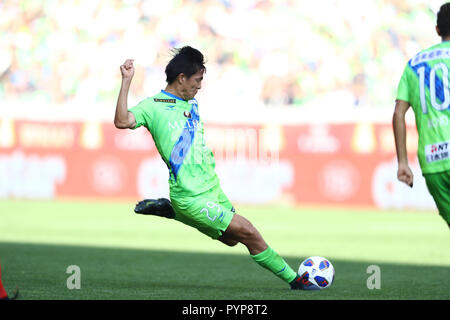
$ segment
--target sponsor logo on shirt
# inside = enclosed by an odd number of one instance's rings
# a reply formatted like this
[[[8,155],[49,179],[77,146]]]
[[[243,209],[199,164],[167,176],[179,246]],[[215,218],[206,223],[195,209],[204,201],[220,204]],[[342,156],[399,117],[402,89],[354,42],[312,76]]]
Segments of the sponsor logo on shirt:
[[[172,122],[168,122],[168,130],[170,131],[182,129],[186,129],[190,131],[195,131],[202,128],[201,124],[198,120],[194,119],[192,121],[180,120],[176,120]]]
[[[155,102],[170,103],[176,104],[176,99],[168,99],[154,98],[154,100]]]
[[[429,163],[442,160],[449,159],[450,159],[449,148],[450,145],[450,141],[446,141],[444,142],[440,142],[428,145],[425,146],[425,151],[426,161]]]
[[[441,48],[439,49],[435,49],[424,53],[420,53],[415,56],[412,60],[411,63],[412,68],[420,63],[421,63],[437,59],[450,59],[450,49],[445,48]]]

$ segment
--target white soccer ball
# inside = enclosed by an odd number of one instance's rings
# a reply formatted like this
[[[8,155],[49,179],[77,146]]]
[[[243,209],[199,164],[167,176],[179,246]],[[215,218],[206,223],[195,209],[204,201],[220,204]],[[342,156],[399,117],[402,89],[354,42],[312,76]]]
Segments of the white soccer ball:
[[[302,277],[302,281],[305,286],[305,290],[317,290],[324,289],[328,287],[333,283],[335,272],[334,267],[328,259],[318,256],[313,256],[304,260],[300,265],[298,270],[298,274]]]

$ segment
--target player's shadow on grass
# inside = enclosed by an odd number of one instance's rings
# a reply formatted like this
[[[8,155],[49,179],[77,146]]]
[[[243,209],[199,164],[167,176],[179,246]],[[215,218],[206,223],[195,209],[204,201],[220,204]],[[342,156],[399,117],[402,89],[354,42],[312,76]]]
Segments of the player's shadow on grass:
[[[110,299],[225,300],[244,299],[242,300],[334,299],[450,299],[449,287],[450,283],[450,267],[408,265],[331,259],[336,269],[335,283],[328,289],[318,292],[291,291],[286,284],[258,265],[247,255],[145,250],[117,248],[109,248],[0,242],[0,256],[4,284],[9,292],[17,285],[21,288],[22,299]],[[372,274],[367,272],[368,265],[379,265],[381,272],[380,283],[381,289],[368,290],[367,283]],[[81,289],[68,289],[67,284],[73,282],[75,273],[65,273],[71,264],[80,267],[80,279]],[[304,257],[285,257],[288,263],[295,269]]]

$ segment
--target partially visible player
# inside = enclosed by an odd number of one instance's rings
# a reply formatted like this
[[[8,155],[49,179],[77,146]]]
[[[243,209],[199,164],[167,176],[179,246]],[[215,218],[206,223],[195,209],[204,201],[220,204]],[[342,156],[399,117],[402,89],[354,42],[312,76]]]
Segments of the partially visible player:
[[[18,298],[19,293],[18,288],[17,288],[11,297],[8,296],[6,291],[3,285],[1,278],[1,265],[0,268],[0,300],[14,300]]]
[[[450,108],[450,81],[449,77],[450,71],[450,2],[441,6],[437,16],[436,32],[441,37],[442,42],[420,52],[407,63],[398,86],[397,99],[393,119],[393,124],[398,164],[397,179],[413,188],[413,174],[408,164],[406,144],[406,134],[405,113],[411,105],[414,112],[416,125],[419,137],[418,146],[418,160],[429,191],[433,197],[440,214],[450,228]]]
[[[135,209],[137,213],[154,214],[174,219],[197,229],[204,234],[225,244],[231,246],[241,243],[246,246],[253,260],[289,284],[292,289],[303,289],[302,280],[292,268],[270,247],[266,243],[256,228],[244,217],[235,213],[232,205],[222,190],[216,173],[213,153],[205,144],[203,125],[199,113],[198,101],[194,98],[200,89],[205,71],[203,54],[196,49],[187,46],[177,50],[165,69],[167,85],[164,90],[144,100],[128,110],[127,97],[134,73],[133,60],[127,60],[120,68],[122,76],[122,83],[117,103],[114,124],[119,129],[135,129],[143,125],[150,131],[158,151],[169,170],[170,199],[146,200],[139,202]],[[224,99],[223,95],[217,99]]]

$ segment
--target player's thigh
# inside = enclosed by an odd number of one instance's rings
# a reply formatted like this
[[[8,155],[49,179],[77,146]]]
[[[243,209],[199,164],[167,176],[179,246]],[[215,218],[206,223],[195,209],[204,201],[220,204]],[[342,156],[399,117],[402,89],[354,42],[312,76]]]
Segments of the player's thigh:
[[[206,193],[195,197],[185,198],[172,198],[171,200],[175,213],[175,219],[196,229],[214,239],[218,239],[228,227],[234,215],[232,211],[220,205],[215,192],[208,192]]]
[[[450,171],[446,171],[440,173],[428,174],[424,175],[426,182],[427,187],[435,202],[441,216],[450,224]]]

